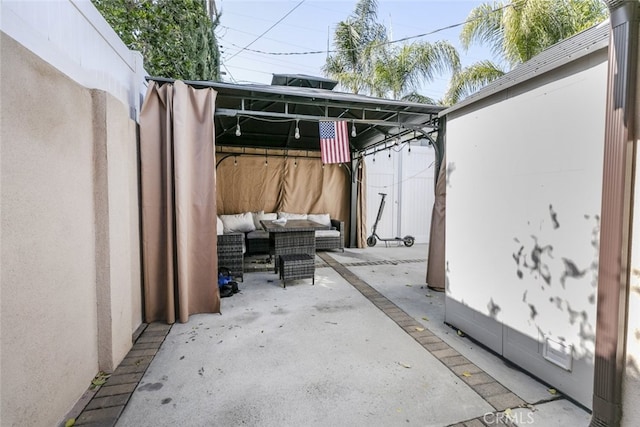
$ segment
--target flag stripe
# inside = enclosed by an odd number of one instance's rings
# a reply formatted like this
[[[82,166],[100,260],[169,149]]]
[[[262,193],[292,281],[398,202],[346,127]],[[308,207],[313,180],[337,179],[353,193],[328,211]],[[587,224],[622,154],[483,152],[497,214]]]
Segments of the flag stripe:
[[[321,159],[324,164],[335,163],[343,163],[351,161],[349,144],[348,123],[345,121],[336,122],[328,121],[320,121],[319,124]]]

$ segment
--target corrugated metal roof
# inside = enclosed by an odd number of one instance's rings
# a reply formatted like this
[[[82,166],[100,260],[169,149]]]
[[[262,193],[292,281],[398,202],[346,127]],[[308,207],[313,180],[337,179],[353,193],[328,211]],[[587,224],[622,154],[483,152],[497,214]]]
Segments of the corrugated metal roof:
[[[512,70],[462,101],[443,111],[438,115],[441,117],[495,94],[526,81],[558,68],[581,57],[608,46],[609,38],[609,21],[607,20],[602,23],[588,29],[550,47],[526,62],[519,65]]]

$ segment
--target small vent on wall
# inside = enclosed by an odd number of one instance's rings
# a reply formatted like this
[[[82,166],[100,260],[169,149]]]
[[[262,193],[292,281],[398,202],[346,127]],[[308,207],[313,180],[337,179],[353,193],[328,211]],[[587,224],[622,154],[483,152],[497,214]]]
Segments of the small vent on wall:
[[[547,337],[544,342],[543,351],[543,357],[550,362],[570,372],[572,369],[572,346],[564,344],[565,343],[554,341]]]

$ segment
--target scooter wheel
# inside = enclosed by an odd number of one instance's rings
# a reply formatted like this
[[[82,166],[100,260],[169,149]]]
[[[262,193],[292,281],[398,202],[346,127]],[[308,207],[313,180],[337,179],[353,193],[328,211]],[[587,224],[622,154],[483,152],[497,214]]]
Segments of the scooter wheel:
[[[403,238],[404,244],[407,247],[412,247],[415,241],[414,237],[408,235]]]
[[[377,242],[375,237],[373,236],[369,236],[366,241],[368,246],[371,247],[375,246]]]

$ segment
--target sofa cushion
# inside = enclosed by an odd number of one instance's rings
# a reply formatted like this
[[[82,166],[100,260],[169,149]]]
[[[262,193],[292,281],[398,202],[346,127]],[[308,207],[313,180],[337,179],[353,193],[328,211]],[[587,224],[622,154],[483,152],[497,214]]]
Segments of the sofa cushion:
[[[254,224],[252,215],[249,211],[244,213],[231,215],[220,215],[220,219],[222,220],[224,227],[224,233],[242,232],[243,233],[254,231],[256,228]]]
[[[247,239],[268,239],[269,237],[269,232],[262,230],[255,230],[246,234]]]
[[[308,215],[306,214],[293,213],[283,212],[278,212],[277,215],[278,219],[284,218],[287,219],[308,219]]]
[[[330,214],[326,213],[328,214],[308,214],[307,217],[308,220],[313,221],[322,225],[326,226],[331,227],[331,221]]]
[[[262,230],[262,226],[260,223],[261,220],[276,220],[277,218],[277,214],[275,213],[264,213],[264,211],[259,211],[257,212],[252,212],[253,221],[255,226],[256,231],[257,230]]]
[[[315,236],[316,238],[321,237],[340,237],[340,231],[336,230],[316,230],[315,232]]]
[[[222,221],[218,215],[217,218],[217,235],[222,235],[224,232],[224,226]]]

